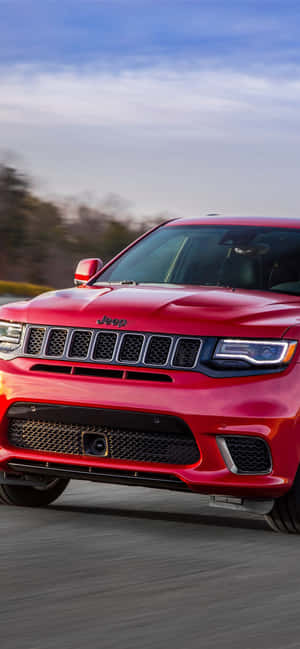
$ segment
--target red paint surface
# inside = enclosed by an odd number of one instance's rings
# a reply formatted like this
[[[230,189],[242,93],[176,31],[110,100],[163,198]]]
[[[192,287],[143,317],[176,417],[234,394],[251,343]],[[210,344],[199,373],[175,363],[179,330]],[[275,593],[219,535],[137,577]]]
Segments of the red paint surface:
[[[224,378],[212,378],[197,372],[167,370],[174,382],[164,384],[116,379],[34,373],[29,370],[36,360],[20,358],[12,361],[0,361],[0,468],[4,469],[10,458],[41,459],[79,464],[173,473],[184,480],[193,490],[205,493],[260,497],[281,495],[290,488],[300,462],[299,396],[300,390],[300,344],[290,366],[283,373],[248,377]],[[300,340],[300,297],[258,291],[232,290],[224,288],[120,286],[110,288],[98,286],[64,290],[45,294],[32,300],[3,306],[0,310],[0,319],[31,323],[108,329],[96,324],[105,314],[112,318],[127,318],[127,330],[194,335],[251,338],[286,338]],[[200,450],[200,462],[190,467],[119,461],[103,458],[87,458],[46,454],[9,448],[6,439],[6,410],[15,401],[30,401],[132,410],[174,415],[184,420],[192,431]],[[266,439],[270,446],[273,463],[272,474],[265,476],[234,475],[226,467],[217,446],[216,435],[224,434],[255,435]],[[226,219],[224,217],[187,221],[181,223],[238,224],[269,225],[300,228],[300,220],[240,219]]]

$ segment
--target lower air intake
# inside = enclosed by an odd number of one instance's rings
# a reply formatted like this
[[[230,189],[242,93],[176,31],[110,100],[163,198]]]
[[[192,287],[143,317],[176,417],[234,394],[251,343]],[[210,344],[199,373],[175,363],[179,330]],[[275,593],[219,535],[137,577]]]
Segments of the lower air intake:
[[[105,439],[107,446],[106,457],[116,459],[182,465],[192,464],[199,460],[199,451],[192,433],[187,432],[158,432],[146,430],[134,430],[97,425],[86,425],[29,419],[10,418],[8,432],[8,442],[14,447],[49,453],[57,453],[81,456],[86,454],[85,435],[100,435]]]
[[[236,472],[240,474],[266,474],[271,471],[272,465],[269,448],[266,442],[261,438],[246,436],[227,436],[223,438],[236,469]]]

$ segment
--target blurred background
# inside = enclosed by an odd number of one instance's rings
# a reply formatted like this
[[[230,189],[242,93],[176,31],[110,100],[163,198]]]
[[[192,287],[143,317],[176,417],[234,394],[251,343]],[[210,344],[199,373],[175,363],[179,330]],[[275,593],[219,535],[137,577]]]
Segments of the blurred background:
[[[14,167],[2,164],[0,168],[0,235],[1,245],[0,268],[0,292],[33,295],[41,290],[41,285],[56,287],[64,287],[71,284],[75,265],[81,257],[101,256],[104,262],[108,260],[151,225],[155,223],[155,219],[146,223],[140,223],[124,212],[121,200],[116,196],[107,197],[105,205],[94,207],[82,202],[72,201],[58,202],[40,197],[32,188],[30,179]],[[14,286],[13,282],[22,282],[22,287]]]
[[[107,260],[141,232],[169,216],[190,216],[211,213],[298,216],[299,152],[300,51],[299,45],[300,5],[293,0],[227,0],[42,0],[0,0],[0,230],[1,242],[0,279],[60,287],[71,284],[74,265],[81,256],[99,256]]]

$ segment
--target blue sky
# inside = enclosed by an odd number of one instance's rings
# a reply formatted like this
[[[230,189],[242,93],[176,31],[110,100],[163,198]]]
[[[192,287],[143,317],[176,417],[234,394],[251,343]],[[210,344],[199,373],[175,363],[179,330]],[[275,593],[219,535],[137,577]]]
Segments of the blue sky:
[[[15,156],[36,180],[36,185],[43,193],[83,197],[98,203],[113,192],[132,202],[132,209],[139,214],[167,211],[176,214],[196,214],[208,212],[299,215],[298,196],[300,160],[300,2],[292,0],[0,0],[0,158]]]
[[[78,64],[99,61],[124,66],[129,58],[139,64],[157,57],[175,59],[198,57],[218,59],[240,65],[250,65],[275,62],[295,64],[299,63],[300,53],[298,45],[300,21],[300,5],[298,1],[284,0],[0,0],[0,61],[9,63],[26,62]]]

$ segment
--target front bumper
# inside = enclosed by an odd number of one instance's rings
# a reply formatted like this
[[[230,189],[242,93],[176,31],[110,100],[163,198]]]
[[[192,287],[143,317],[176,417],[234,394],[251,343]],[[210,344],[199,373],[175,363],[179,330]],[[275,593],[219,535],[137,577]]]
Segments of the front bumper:
[[[173,383],[156,383],[94,377],[56,375],[31,371],[32,360],[22,358],[8,362],[0,361],[0,469],[6,471],[14,460],[53,463],[84,468],[91,472],[95,468],[111,469],[118,471],[154,473],[164,478],[171,475],[180,480],[192,491],[209,494],[220,494],[252,498],[274,498],[283,494],[291,487],[300,462],[300,437],[298,403],[298,387],[300,380],[300,364],[296,363],[281,374],[240,378],[216,379],[199,374],[177,371],[172,373]],[[8,410],[12,404],[20,402],[60,404],[85,408],[100,408],[137,413],[150,413],[176,417],[183,421],[192,432],[199,449],[199,460],[193,464],[185,465],[138,462],[105,458],[78,456],[40,452],[11,447],[7,442]],[[218,438],[226,435],[253,436],[264,439],[270,448],[272,460],[272,471],[267,475],[239,475],[228,469],[218,446]]]

